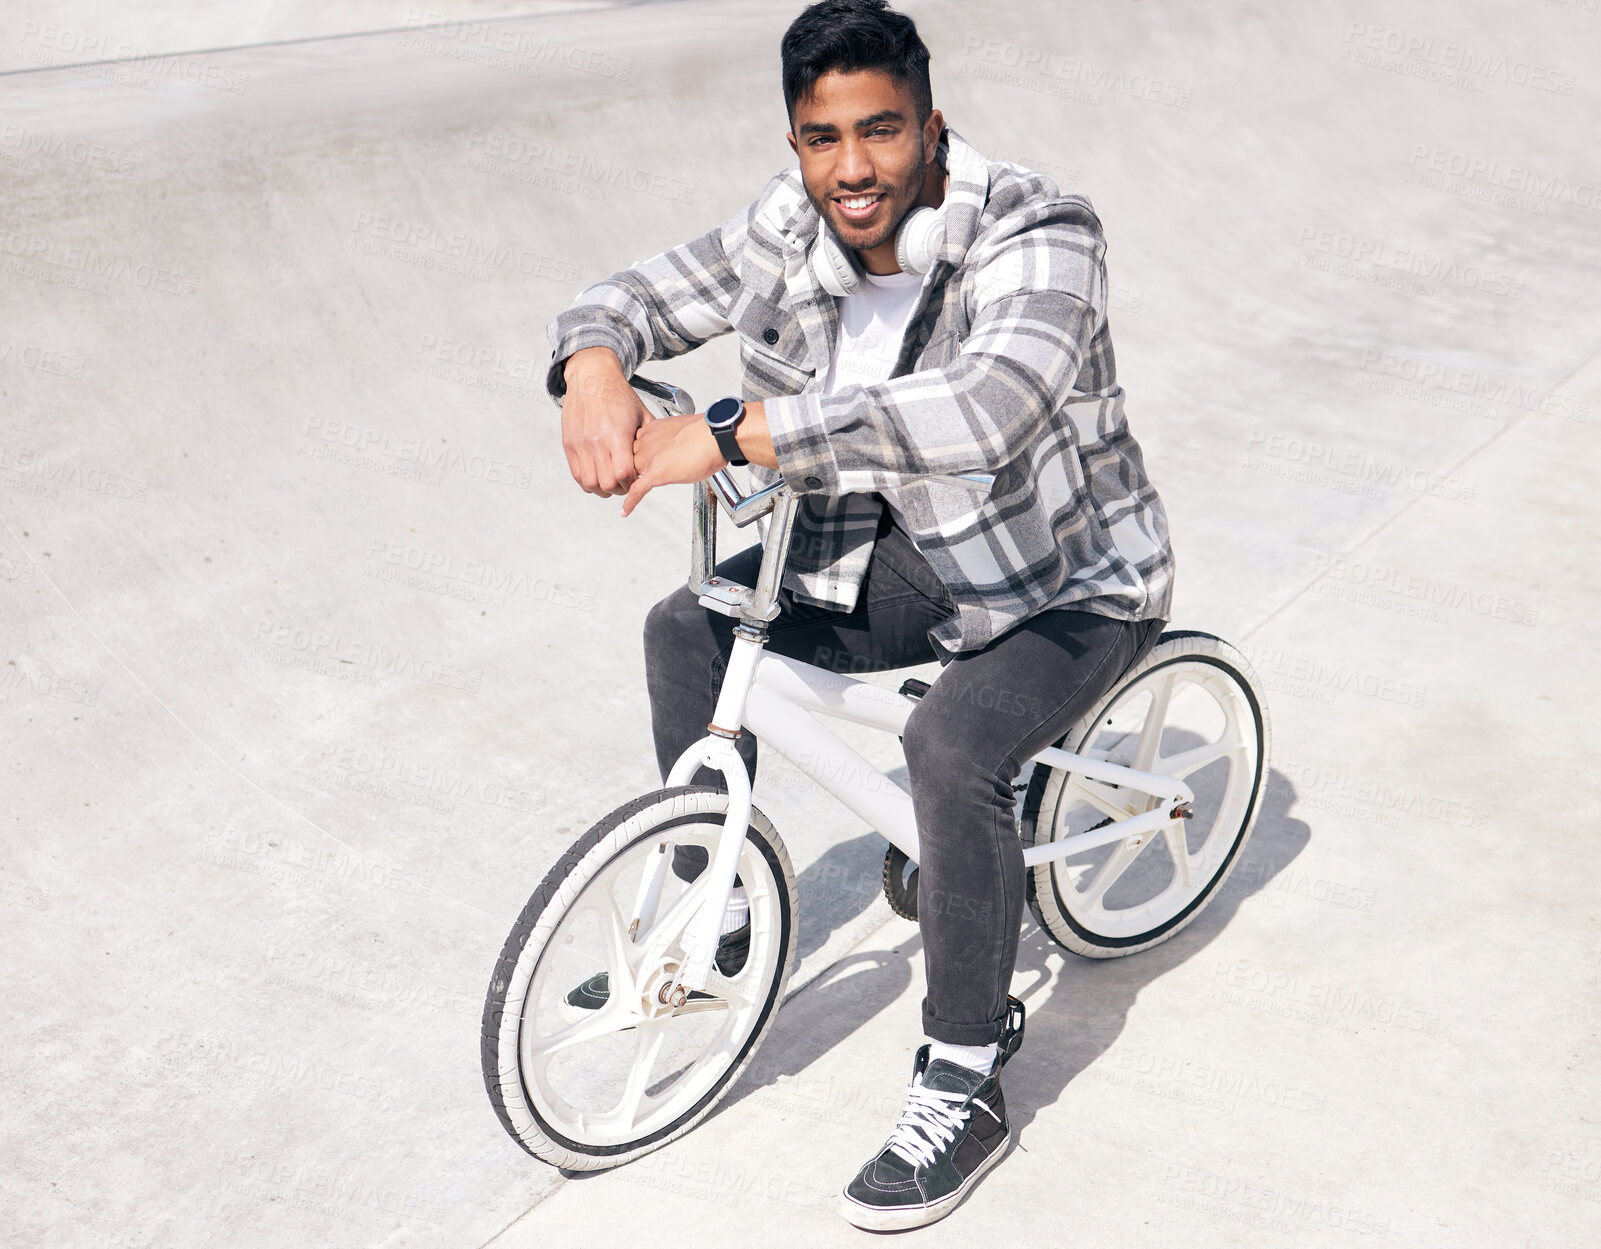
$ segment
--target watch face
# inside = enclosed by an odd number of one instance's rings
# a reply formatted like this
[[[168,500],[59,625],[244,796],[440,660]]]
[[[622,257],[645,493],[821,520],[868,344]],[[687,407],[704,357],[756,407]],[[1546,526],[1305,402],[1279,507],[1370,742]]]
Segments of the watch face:
[[[725,425],[733,421],[743,413],[743,402],[737,398],[725,397],[711,404],[706,413],[706,419],[709,425],[716,427]]]

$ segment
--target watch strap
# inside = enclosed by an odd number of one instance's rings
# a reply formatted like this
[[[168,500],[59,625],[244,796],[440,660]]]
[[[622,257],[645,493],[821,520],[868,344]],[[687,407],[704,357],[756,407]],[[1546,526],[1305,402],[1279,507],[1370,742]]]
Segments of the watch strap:
[[[734,428],[712,430],[720,451],[730,464],[736,466],[744,466],[748,464],[748,460],[743,456],[739,447]]]

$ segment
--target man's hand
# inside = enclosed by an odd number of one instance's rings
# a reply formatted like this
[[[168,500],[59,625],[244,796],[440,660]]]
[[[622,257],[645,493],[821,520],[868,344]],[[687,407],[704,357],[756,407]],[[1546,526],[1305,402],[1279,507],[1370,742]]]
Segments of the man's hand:
[[[574,353],[565,363],[563,375],[567,386],[561,409],[562,444],[573,478],[586,492],[606,497],[625,493],[636,481],[634,436],[649,413],[635,391],[630,387],[615,353],[606,347],[591,347]]]
[[[688,484],[703,481],[727,464],[703,415],[694,414],[657,418],[648,415],[634,437],[634,464],[638,474],[628,491],[621,514],[627,517],[648,491],[658,486],[670,484]]]

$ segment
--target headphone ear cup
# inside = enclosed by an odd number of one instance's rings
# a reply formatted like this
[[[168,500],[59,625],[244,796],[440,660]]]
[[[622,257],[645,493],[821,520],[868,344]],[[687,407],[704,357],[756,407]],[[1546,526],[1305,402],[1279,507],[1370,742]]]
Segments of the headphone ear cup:
[[[916,274],[926,274],[931,270],[943,246],[945,234],[945,221],[943,213],[926,206],[915,208],[904,220],[896,233],[895,253],[898,264],[903,271]]]
[[[813,270],[820,283],[829,294],[841,297],[853,295],[860,289],[861,281],[854,261],[826,225],[822,225],[812,253]]]

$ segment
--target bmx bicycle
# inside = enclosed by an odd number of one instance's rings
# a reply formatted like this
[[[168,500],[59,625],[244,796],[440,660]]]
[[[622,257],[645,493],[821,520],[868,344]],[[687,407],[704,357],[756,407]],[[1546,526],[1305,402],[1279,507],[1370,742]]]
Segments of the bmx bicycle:
[[[748,729],[888,839],[883,886],[894,911],[915,919],[918,840],[911,796],[817,719],[831,717],[899,735],[927,684],[909,680],[898,691],[765,651],[799,501],[782,481],[745,495],[725,469],[693,488],[691,587],[704,605],[740,621],[708,734],[677,758],[663,787],[626,803],[596,822],[552,867],[521,912],[495,964],[482,1018],[481,1061],[488,1097],[502,1125],[530,1154],[567,1171],[606,1170],[660,1147],[696,1126],[729,1091],[774,1023],[795,959],[798,911],[794,868],[778,831],[753,803],[751,782],[733,739]],[[1058,742],[1031,757],[1017,783],[1028,903],[1040,927],[1062,948],[1093,959],[1128,955],[1166,941],[1192,921],[1227,878],[1252,830],[1267,773],[1270,723],[1250,665],[1232,645],[1207,633],[1169,630]],[[766,518],[762,562],[753,588],[715,576],[717,506],[739,527]],[[737,875],[749,900],[749,949],[743,965],[726,975],[717,965],[718,932]],[[684,390],[636,376],[631,385],[660,415],[697,410]],[[708,865],[690,882],[669,870],[675,847],[701,846]],[[599,1006],[574,1009],[574,986],[604,984]],[[688,783],[702,764],[723,774],[727,789]],[[965,473],[945,479],[986,492],[993,478]]]

